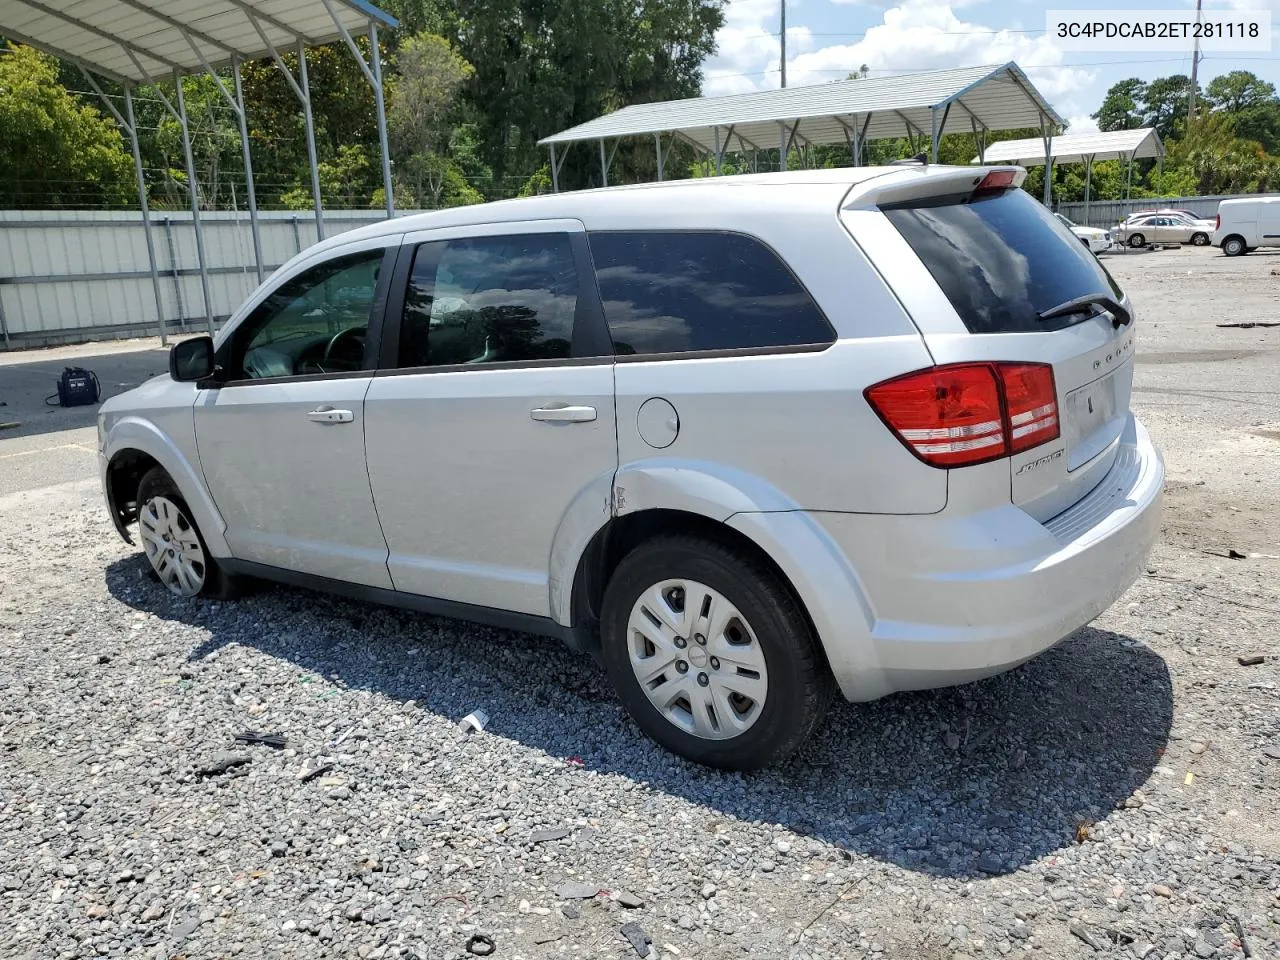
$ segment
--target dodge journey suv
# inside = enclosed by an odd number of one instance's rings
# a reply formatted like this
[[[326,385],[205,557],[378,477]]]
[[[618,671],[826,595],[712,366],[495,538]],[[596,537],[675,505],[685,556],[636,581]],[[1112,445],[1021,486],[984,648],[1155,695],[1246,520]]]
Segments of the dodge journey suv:
[[[243,577],[262,578],[563,639],[574,650],[599,657],[636,725],[662,745],[698,762],[742,770],[779,761],[814,732],[835,690],[853,701],[984,678],[1025,662],[1097,616],[1133,582],[1157,533],[1163,462],[1129,409],[1135,333],[1134,307],[1097,259],[1021,186],[1021,168],[912,165],[719,178],[534,197],[391,220],[326,240],[284,264],[230,319],[216,338],[188,339],[172,348],[170,372],[103,404],[99,426],[102,475],[111,518],[127,541],[133,522],[155,575],[174,594],[226,596]]]

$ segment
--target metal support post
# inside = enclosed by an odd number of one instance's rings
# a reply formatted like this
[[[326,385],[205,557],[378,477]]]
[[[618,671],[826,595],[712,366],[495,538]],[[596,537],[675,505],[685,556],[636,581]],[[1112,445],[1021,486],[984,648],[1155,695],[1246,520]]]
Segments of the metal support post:
[[[302,103],[304,111],[304,120],[312,189],[316,220],[317,241],[325,239],[323,216],[322,198],[318,170],[318,161],[316,149],[305,45],[300,41],[296,45]]]
[[[376,108],[386,208],[388,218],[395,217],[395,208],[386,116],[377,25],[370,20],[369,31],[371,50],[371,69]]]
[[[1128,158],[1127,168],[1126,191],[1126,201],[1131,200],[1131,191],[1133,164],[1135,159],[1136,149]]]
[[[1053,136],[1051,126],[1047,125],[1045,119],[1042,114],[1040,126],[1045,153],[1045,170],[1043,194],[1043,203],[1047,208],[1052,209],[1052,190],[1051,186],[1052,180],[1052,140]]]
[[[608,187],[608,165],[606,161],[604,138],[598,140],[601,171],[602,175],[602,186]]]
[[[722,152],[719,126],[714,126],[713,131],[715,154],[715,163],[714,172],[717,177],[721,174],[722,166]]]
[[[785,123],[779,122],[780,135],[779,158],[779,171],[785,171],[787,168],[788,136],[788,131]]]
[[[861,165],[860,159],[861,149],[857,116],[855,115],[851,126],[849,135],[850,139],[850,147],[852,166],[857,167]]]
[[[555,144],[549,144],[550,164],[553,192],[559,193],[558,172],[558,168],[556,154]]]
[[[211,336],[214,332],[214,320],[203,231],[200,218],[198,185],[190,139],[189,125],[185,107],[185,102],[181,72],[175,69],[173,75],[177,92],[176,96],[187,174],[198,260],[202,295],[205,309],[206,329]]]
[[[1164,195],[1163,172],[1163,152],[1158,157],[1158,188],[1159,194],[1162,198]]]
[[[86,80],[118,122],[129,133],[139,195],[140,210],[143,220],[144,234],[157,314],[158,331],[162,345],[167,345],[167,333],[151,223],[149,213],[149,205],[133,107],[132,92],[130,84],[123,84],[125,115],[122,117],[87,69],[82,66],[81,71]],[[6,328],[4,338],[8,344],[8,336]]]
[[[657,167],[657,178],[660,183],[664,178],[664,170],[662,146],[660,134],[655,133],[655,143]]]
[[[1085,157],[1086,184],[1084,200],[1084,226],[1090,226],[1089,215],[1091,188],[1091,175],[1094,158],[1093,154]]]
[[[242,147],[242,155],[246,178],[247,200],[249,210],[257,276],[260,284],[265,278],[265,265],[262,249],[255,184],[252,167],[250,141],[248,132],[246,111],[243,93],[239,58],[235,56],[232,60],[235,96]]]

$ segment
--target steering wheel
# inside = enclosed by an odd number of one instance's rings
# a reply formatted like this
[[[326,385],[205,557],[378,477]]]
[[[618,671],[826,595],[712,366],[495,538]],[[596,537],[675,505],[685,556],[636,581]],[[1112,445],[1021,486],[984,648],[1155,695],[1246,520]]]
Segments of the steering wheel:
[[[340,331],[331,338],[325,348],[320,364],[322,368],[327,366],[339,345],[343,345],[349,340],[358,347],[361,359],[363,359],[365,331],[365,327],[352,327]]]

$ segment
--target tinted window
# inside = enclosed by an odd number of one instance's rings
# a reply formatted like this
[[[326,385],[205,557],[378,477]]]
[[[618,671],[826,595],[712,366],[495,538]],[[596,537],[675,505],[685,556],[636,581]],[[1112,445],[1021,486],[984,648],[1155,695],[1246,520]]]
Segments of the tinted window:
[[[417,249],[406,298],[399,350],[399,367],[412,367],[567,358],[570,354],[578,290],[578,276],[568,234],[531,234],[441,241],[423,244]]]
[[[659,233],[645,232],[602,232],[589,235],[604,312],[617,354],[648,354],[831,343],[834,334],[813,300],[774,253],[753,238],[737,234],[702,232]]]
[[[1099,261],[1072,237],[1056,227],[1052,214],[1020,188],[969,198],[954,198],[913,206],[888,207],[883,210],[934,277],[971,333],[1027,332],[1057,329],[1085,319],[1087,312],[1041,321],[1038,314],[1077,297],[1096,294],[1121,299],[1121,292]]]
[[[366,368],[365,340],[385,251],[380,248],[332,259],[307,270],[282,284],[264,299],[219,350],[217,360],[229,380],[357,371]]]

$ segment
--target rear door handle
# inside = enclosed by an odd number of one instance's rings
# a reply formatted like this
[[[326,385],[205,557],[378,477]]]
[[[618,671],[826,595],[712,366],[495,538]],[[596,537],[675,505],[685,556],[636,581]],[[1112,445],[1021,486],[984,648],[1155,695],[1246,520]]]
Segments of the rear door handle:
[[[561,422],[588,422],[596,420],[597,416],[596,408],[592,406],[576,406],[564,405],[535,408],[531,412],[531,419],[538,421]]]
[[[354,413],[349,410],[335,409],[329,406],[321,406],[307,413],[307,418],[313,422],[326,423],[349,423],[354,421]]]

